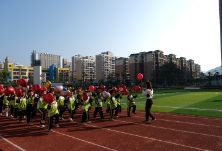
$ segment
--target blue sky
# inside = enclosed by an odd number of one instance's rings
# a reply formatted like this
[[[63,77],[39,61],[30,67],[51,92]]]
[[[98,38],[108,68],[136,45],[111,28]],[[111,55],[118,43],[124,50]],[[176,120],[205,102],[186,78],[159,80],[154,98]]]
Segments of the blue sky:
[[[16,62],[26,66],[30,66],[30,56],[33,49],[40,53],[47,53],[61,55],[71,61],[71,56],[79,54],[93,56],[105,51],[110,51],[119,57],[126,57],[133,53],[147,51],[162,50],[166,54],[174,53],[179,57],[184,57],[194,60],[202,66],[202,70],[205,71],[220,65],[220,48],[219,23],[218,0],[62,0],[40,0],[36,1],[24,0],[20,1],[16,0],[5,1],[1,0],[0,3],[1,24],[0,33],[0,53],[1,51],[0,61],[3,61],[8,54],[11,62]]]

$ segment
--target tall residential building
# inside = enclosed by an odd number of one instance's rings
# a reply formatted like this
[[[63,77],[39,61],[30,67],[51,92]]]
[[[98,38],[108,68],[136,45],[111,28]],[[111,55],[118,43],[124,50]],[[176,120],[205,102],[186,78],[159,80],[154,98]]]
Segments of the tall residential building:
[[[52,65],[56,66],[58,68],[63,68],[63,57],[59,55],[55,55],[46,53],[37,53],[37,52],[33,50],[33,52],[31,54],[31,67],[36,66],[36,64],[35,66],[36,62],[40,61],[40,63],[41,64],[37,66],[40,66],[41,65],[44,68],[48,68]]]
[[[78,59],[76,62],[76,72],[77,80],[82,80],[83,78],[83,72],[84,74],[84,78],[85,80],[89,80],[91,79],[95,80],[96,76],[95,67],[95,61],[94,57],[90,56],[86,56],[88,57],[83,57],[82,59]]]
[[[198,79],[196,78],[200,78],[201,74],[200,76],[201,68],[202,67],[198,64],[195,64],[195,73],[196,77],[194,78]]]
[[[145,54],[145,52],[141,52],[136,54],[132,54],[129,56],[130,68],[130,80],[132,80],[136,79],[138,73],[144,74],[144,61],[143,57]]]
[[[3,69],[4,67],[4,62],[0,62],[0,69]]]
[[[83,58],[83,56],[79,54],[78,55],[72,56],[71,60],[72,58],[72,72],[71,77],[72,75],[71,81],[77,81],[77,77],[76,66],[76,61],[82,58]]]
[[[79,54],[78,55],[72,56],[72,71],[76,71],[76,61],[82,58],[83,58],[83,56]]]
[[[220,26],[220,39],[221,53],[221,69],[222,67],[222,0],[219,0],[219,12]],[[222,69],[221,70],[222,72]]]
[[[164,76],[162,72],[163,68],[162,66],[167,62],[169,63],[170,62],[174,63],[177,67],[179,69],[184,72],[180,75],[181,80],[185,78],[190,79],[191,79],[195,71],[196,75],[196,78],[199,78],[200,70],[201,72],[200,66],[197,65],[195,68],[194,61],[193,60],[189,60],[187,61],[185,57],[176,58],[176,55],[172,54],[166,55],[163,54],[163,51],[158,50],[154,50],[156,51],[142,52],[135,54],[131,54],[129,59],[130,61],[130,80],[132,80],[132,81],[137,79],[137,75],[138,73],[142,73],[144,78],[144,80],[153,79],[154,79],[154,83],[163,83],[165,80]],[[197,70],[196,68],[197,66],[198,68]]]
[[[194,74],[195,72],[195,65],[194,60],[191,59],[187,61],[189,66],[190,71],[189,72],[188,79],[192,79],[194,77],[195,78]]]
[[[66,58],[63,58],[63,67],[65,68],[69,67],[67,65],[67,61],[68,62]]]
[[[130,71],[129,66],[129,58],[124,58],[122,57],[115,60],[115,73],[118,73],[119,75],[119,76],[115,78],[118,78],[120,80],[126,79],[124,80],[129,80],[129,73],[130,75],[129,71],[130,73],[129,69]]]
[[[96,55],[96,79],[97,81],[102,79],[104,80],[108,80],[106,79],[113,78],[114,80],[115,76],[115,61],[117,58],[118,57],[114,56],[112,52],[108,51],[106,52],[104,52],[98,55]]]

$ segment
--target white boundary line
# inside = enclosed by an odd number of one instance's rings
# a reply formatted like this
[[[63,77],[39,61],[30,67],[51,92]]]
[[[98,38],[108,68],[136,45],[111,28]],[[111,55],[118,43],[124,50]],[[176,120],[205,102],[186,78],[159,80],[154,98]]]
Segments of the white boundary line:
[[[22,151],[26,151],[26,150],[13,143],[2,136],[0,136],[0,138],[4,140],[15,147]]]
[[[115,132],[120,133],[127,135],[129,135],[142,138],[148,139],[161,142],[174,145],[179,146],[180,146],[193,149],[200,150],[209,151],[207,150],[195,147],[184,145],[176,143],[166,141],[153,138],[142,136],[134,134],[124,132],[110,129],[102,127],[98,127],[93,125],[87,125],[89,126],[101,129],[105,129],[106,130]]]
[[[117,150],[115,150],[101,145],[99,145],[88,141],[78,138],[65,134],[58,132],[54,130],[53,131],[53,132],[58,133],[58,134],[66,136],[80,141],[90,144],[103,148],[108,150],[115,151]],[[41,126],[30,124],[37,127],[39,127]],[[45,129],[47,128],[43,128],[41,129]]]
[[[161,129],[165,129],[175,131],[181,132],[194,134],[208,136],[220,138],[222,138],[222,136],[210,135],[211,134],[198,133],[190,131],[187,131],[175,129],[162,127],[151,125],[149,125],[137,123],[130,122],[118,120],[114,120],[114,121],[118,121],[126,123],[129,123],[137,125],[143,125],[144,126],[157,128]]]
[[[182,123],[187,124],[195,125],[206,126],[211,127],[222,128],[222,126],[211,125],[203,124],[194,123],[188,122],[184,122],[171,120],[161,119],[158,118],[158,120],[160,120],[170,122]],[[145,119],[145,116],[144,117],[140,116],[134,116],[132,117],[137,117]],[[122,110],[125,112],[127,111]],[[143,113],[145,114],[145,112]],[[136,112],[137,112],[137,111],[136,110]],[[161,115],[162,115],[162,114],[161,113]],[[182,115],[182,117],[183,117],[183,116]]]
[[[222,122],[222,118],[216,118],[215,116],[215,119],[210,118],[196,115],[179,114],[177,116],[176,113],[162,112],[151,111],[155,114],[156,114],[168,116],[175,116],[179,117],[194,118],[202,119],[211,120],[216,120],[214,121],[221,120]],[[136,112],[143,113],[145,114],[145,111],[137,110],[136,110]],[[124,112],[124,109],[123,110]],[[145,119],[145,116],[144,117]]]

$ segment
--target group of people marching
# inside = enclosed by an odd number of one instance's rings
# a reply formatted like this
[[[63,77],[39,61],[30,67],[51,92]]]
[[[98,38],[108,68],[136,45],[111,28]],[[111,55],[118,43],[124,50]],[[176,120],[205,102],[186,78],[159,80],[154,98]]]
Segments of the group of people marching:
[[[34,94],[31,89],[27,91],[23,91],[21,97],[17,97],[16,94],[7,96],[3,93],[0,98],[0,115],[2,115],[2,109],[5,116],[10,116],[14,118],[14,120],[19,120],[20,123],[23,123],[23,119],[27,119],[26,120],[27,125],[31,125],[30,122],[33,122],[36,115],[37,111],[41,114],[40,126],[44,128],[45,122],[45,117],[48,112],[48,129],[50,133],[52,130],[53,118],[55,118],[55,125],[58,129],[59,120],[64,120],[63,117],[64,112],[67,110],[70,115],[69,118],[70,122],[73,122],[73,118],[75,111],[81,108],[83,112],[82,117],[82,121],[80,124],[86,125],[86,123],[91,123],[89,119],[89,111],[91,110],[92,102],[96,103],[95,104],[95,108],[93,116],[95,119],[99,111],[101,119],[105,119],[104,118],[102,107],[103,107],[103,103],[107,103],[107,107],[106,112],[110,114],[109,120],[113,121],[113,115],[117,118],[122,109],[121,105],[121,101],[122,95],[120,91],[115,92],[114,90],[109,90],[110,96],[107,98],[103,98],[98,86],[95,92],[90,92],[86,90],[84,91],[88,93],[88,99],[85,101],[83,101],[81,88],[71,90],[70,95],[65,97],[60,94],[56,94],[52,88],[49,92],[42,90],[40,94]],[[149,112],[153,103],[153,91],[152,86],[150,82],[146,82],[146,87],[145,91],[142,87],[142,94],[147,96],[146,107],[145,105],[146,115],[146,119],[142,122],[148,122],[151,116],[151,121],[156,120],[154,116]],[[132,90],[129,90],[129,93],[127,97],[127,116],[130,117],[131,107],[132,109],[132,113],[136,114],[136,108],[135,99],[138,95],[138,92],[136,95],[132,95]],[[44,101],[43,96],[47,93],[52,93],[54,97],[53,101],[50,105]]]

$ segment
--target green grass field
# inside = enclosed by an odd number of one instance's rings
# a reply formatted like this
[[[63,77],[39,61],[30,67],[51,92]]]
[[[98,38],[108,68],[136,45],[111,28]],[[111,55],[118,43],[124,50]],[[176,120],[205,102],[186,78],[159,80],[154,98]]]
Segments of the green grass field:
[[[185,114],[204,116],[217,117],[222,117],[222,90],[154,90],[154,97],[153,101],[154,103],[152,107],[151,111],[164,112],[172,113]],[[135,100],[137,106],[137,110],[145,110],[146,97],[144,96],[140,93],[136,99]],[[121,100],[122,108],[126,109],[126,96],[122,96],[124,97]],[[103,104],[104,107],[106,107],[106,104]]]

